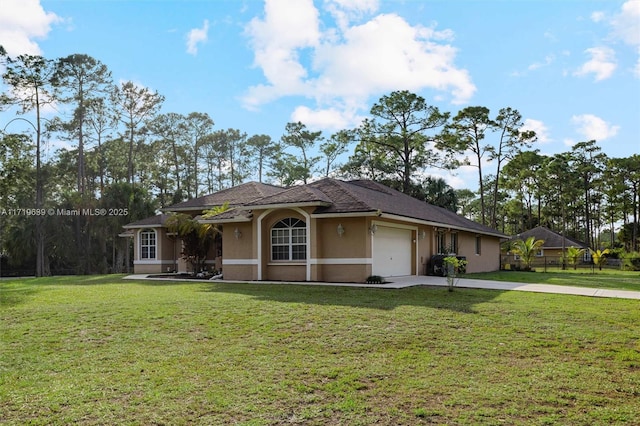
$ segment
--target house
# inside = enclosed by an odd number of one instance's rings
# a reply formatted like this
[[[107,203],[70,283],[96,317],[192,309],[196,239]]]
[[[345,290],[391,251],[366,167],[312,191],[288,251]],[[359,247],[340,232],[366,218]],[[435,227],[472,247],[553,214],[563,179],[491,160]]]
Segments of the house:
[[[526,240],[531,237],[533,237],[537,240],[542,240],[545,242],[537,256],[558,257],[562,257],[564,250],[569,247],[574,247],[582,249],[585,249],[585,253],[588,252],[588,246],[584,243],[569,237],[567,237],[555,232],[544,226],[540,226],[521,233],[511,238],[509,241],[522,240]]]
[[[448,210],[425,203],[376,182],[365,180],[344,181],[327,178],[309,184],[284,188],[252,182],[168,207],[166,212],[185,212],[197,217],[203,210],[229,202],[230,209],[220,214],[200,221],[217,224],[223,231],[211,254],[211,261],[222,268],[225,280],[261,280],[361,282],[371,275],[389,276],[425,275],[431,258],[435,254],[453,252],[467,258],[467,272],[498,271],[500,264],[500,240],[506,238],[504,234],[458,215]],[[136,273],[166,272],[166,266],[177,265],[177,270],[184,271],[185,265],[175,258],[178,242],[162,226],[165,214],[125,226],[134,236],[134,269]]]
[[[591,258],[588,246],[584,243],[569,237],[563,236],[543,226],[539,226],[530,230],[521,233],[509,239],[503,247],[503,250],[501,263],[503,267],[513,264],[517,264],[520,259],[518,255],[511,253],[508,249],[511,242],[518,240],[526,240],[532,236],[537,240],[541,240],[545,242],[535,256],[538,260],[534,259],[534,264],[539,265],[558,265],[563,264],[563,253],[570,247],[575,247],[584,250],[582,257],[582,262],[590,262]]]

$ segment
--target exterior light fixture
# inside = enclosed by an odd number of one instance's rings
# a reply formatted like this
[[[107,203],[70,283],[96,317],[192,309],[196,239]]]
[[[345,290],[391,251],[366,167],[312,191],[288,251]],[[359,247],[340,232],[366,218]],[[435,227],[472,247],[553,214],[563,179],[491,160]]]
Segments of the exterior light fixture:
[[[345,232],[345,229],[341,223],[337,226],[337,232],[340,237],[342,237]]]
[[[369,232],[372,236],[376,233],[377,229],[377,225],[376,224],[372,224],[369,228]]]
[[[240,239],[242,236],[242,232],[236,227],[234,231],[234,235],[236,239]]]
[[[420,233],[420,239],[422,240],[426,238],[426,231],[424,230],[423,229]]]

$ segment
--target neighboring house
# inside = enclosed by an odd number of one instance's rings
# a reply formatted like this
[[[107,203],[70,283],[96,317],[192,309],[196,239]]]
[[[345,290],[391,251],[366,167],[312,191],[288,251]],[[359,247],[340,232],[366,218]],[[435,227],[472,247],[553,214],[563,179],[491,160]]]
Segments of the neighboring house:
[[[344,181],[327,178],[305,185],[283,188],[252,182],[169,207],[165,211],[190,213],[195,217],[204,210],[229,202],[230,209],[214,217],[200,221],[218,224],[223,230],[217,258],[227,280],[275,280],[298,281],[360,282],[372,275],[389,276],[424,275],[432,255],[453,252],[468,259],[467,272],[498,271],[500,264],[500,240],[507,237],[498,231],[469,220],[448,210],[425,203],[376,182],[364,180]],[[164,219],[157,217],[125,226],[133,233],[135,250],[134,269],[136,273],[165,272],[167,265],[174,265],[175,243],[162,225]],[[178,262],[177,270],[184,271],[184,263]],[[156,250],[150,248],[155,234]],[[155,259],[148,258],[153,251],[156,255]]]
[[[563,236],[543,226],[539,226],[530,230],[529,230],[512,237],[509,241],[522,240],[527,240],[528,238],[533,237],[537,240],[543,240],[544,243],[540,251],[537,255],[539,257],[554,257],[561,258],[564,250],[571,246],[583,249],[585,249],[584,260],[589,260],[589,253],[588,246],[585,244],[569,237]]]

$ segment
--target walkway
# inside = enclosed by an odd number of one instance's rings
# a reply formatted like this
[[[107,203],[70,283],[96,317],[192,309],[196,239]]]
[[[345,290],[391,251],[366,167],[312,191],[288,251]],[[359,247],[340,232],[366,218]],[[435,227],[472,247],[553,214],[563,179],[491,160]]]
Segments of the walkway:
[[[461,278],[456,287],[509,291],[521,291],[547,293],[613,298],[636,299],[640,300],[640,291],[635,291],[564,286],[545,284],[531,284],[471,279]],[[290,284],[299,285],[332,286],[396,289],[425,285],[430,286],[447,286],[446,278],[433,276],[405,276],[389,278],[391,282],[383,284],[337,283],[315,282],[277,282],[261,281],[252,283],[269,284]],[[166,281],[212,282],[210,280],[177,279],[173,278],[150,278],[146,275],[130,275],[124,279],[140,279]],[[245,281],[215,280],[214,282],[227,283],[248,283]]]

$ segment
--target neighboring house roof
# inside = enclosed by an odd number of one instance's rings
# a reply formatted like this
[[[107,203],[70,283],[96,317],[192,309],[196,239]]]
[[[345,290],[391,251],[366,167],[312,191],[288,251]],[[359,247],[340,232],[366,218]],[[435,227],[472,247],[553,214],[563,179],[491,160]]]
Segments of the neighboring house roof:
[[[122,227],[128,229],[134,228],[157,227],[162,227],[170,216],[169,214],[161,214],[154,216],[150,217],[130,223]]]
[[[568,237],[564,237],[564,246],[563,243],[563,239],[562,235],[555,232],[544,226],[540,226],[521,233],[511,238],[511,240],[525,240],[533,236],[537,240],[543,240],[544,242],[543,248],[550,249],[560,249],[572,246],[580,248],[588,248],[588,246],[584,243]]]
[[[234,187],[225,189],[214,193],[182,202],[162,209],[164,211],[174,212],[181,211],[199,211],[222,205],[227,203],[231,206],[239,206],[270,195],[276,194],[285,190],[284,188],[256,182],[249,182]]]

